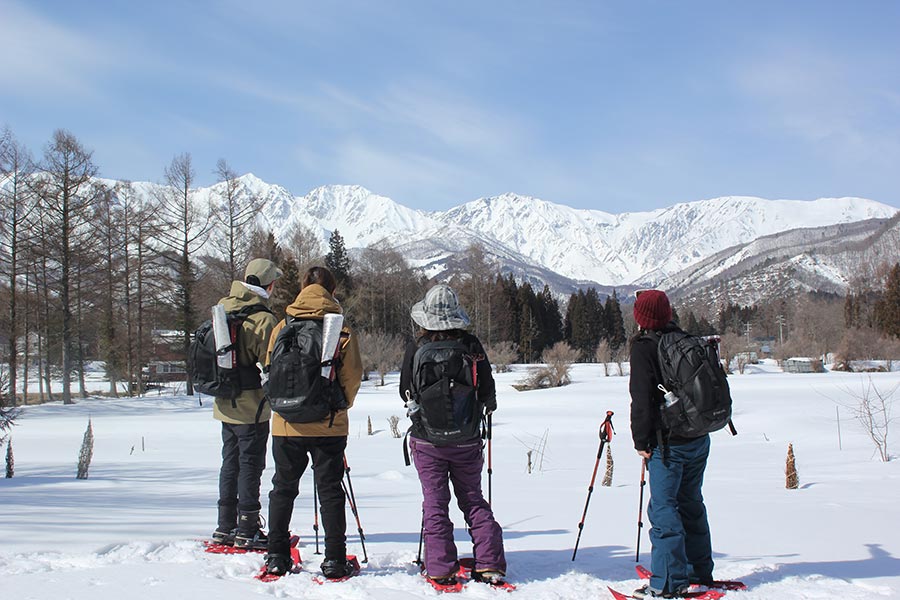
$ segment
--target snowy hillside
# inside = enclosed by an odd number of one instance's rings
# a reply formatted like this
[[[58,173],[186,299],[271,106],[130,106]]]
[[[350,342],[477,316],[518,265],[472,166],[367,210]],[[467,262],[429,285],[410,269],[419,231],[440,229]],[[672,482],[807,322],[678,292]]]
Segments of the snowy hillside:
[[[873,201],[856,198],[822,199],[810,202],[731,197],[679,204],[655,211],[614,215],[600,211],[580,210],[534,198],[512,194],[476,200],[441,213],[428,213],[409,209],[391,199],[373,193],[360,186],[325,186],[292,200],[282,188],[272,187],[251,176],[247,176],[247,191],[267,199],[260,218],[279,235],[294,222],[303,223],[320,235],[324,245],[330,232],[338,228],[349,248],[361,248],[384,239],[392,247],[402,246],[411,264],[437,266],[446,257],[434,247],[435,242],[445,252],[458,252],[477,241],[502,262],[531,265],[572,280],[596,282],[605,285],[639,285],[656,282],[719,251],[769,235],[801,227],[814,227],[892,216],[897,209]]]
[[[267,585],[251,579],[263,559],[257,555],[206,555],[199,541],[214,528],[220,439],[209,401],[165,395],[129,400],[88,400],[72,406],[53,404],[26,408],[11,435],[17,465],[14,479],[1,479],[0,566],[4,597],[19,600],[114,600],[291,598],[400,600],[439,597],[418,575],[412,562],[417,553],[421,493],[414,469],[403,465],[400,440],[390,437],[387,418],[402,415],[395,373],[381,389],[366,381],[353,411],[347,455],[369,559],[360,576],[344,583],[317,585],[310,577],[317,572],[310,478],[304,475],[291,527],[301,536],[304,572]],[[865,376],[842,373],[790,375],[771,365],[757,365],[731,378],[739,436],[716,432],[704,488],[710,515],[717,577],[742,579],[750,590],[727,594],[736,600],[863,600],[900,598],[900,502],[900,459],[884,464],[874,457],[873,446],[842,404],[854,404]],[[509,599],[574,600],[611,598],[606,586],[629,591],[640,585],[634,573],[640,465],[629,438],[627,377],[605,377],[598,365],[577,365],[572,385],[559,389],[519,393],[511,387],[524,372],[498,375],[498,402],[492,446],[493,507],[504,532],[510,579],[520,587]],[[597,429],[607,409],[614,411],[614,474],[612,487],[595,486],[576,561],[570,560],[599,443]],[[89,480],[74,479],[76,459],[88,419],[92,421],[96,444]],[[784,490],[785,454],[790,442],[796,454],[801,489]],[[459,598],[496,599],[506,595],[471,583]],[[457,544],[463,556],[471,553],[462,519],[453,506]],[[871,375],[880,391],[900,385],[900,372]],[[348,512],[348,549],[363,555],[353,517]],[[526,453],[547,436],[546,452],[533,454],[534,472],[528,475]],[[649,563],[647,510],[640,562]],[[272,474],[271,461],[263,479],[263,505]],[[366,435],[366,417],[371,417],[376,434]]]
[[[566,293],[582,283],[623,288],[655,285],[696,266],[724,250],[742,245],[749,253],[755,240],[801,228],[817,228],[894,216],[897,208],[861,198],[826,198],[813,201],[771,200],[749,197],[726,197],[679,204],[655,211],[612,213],[574,208],[526,196],[510,194],[475,200],[443,212],[426,212],[412,209],[357,185],[330,185],[317,188],[302,197],[294,196],[287,190],[248,174],[237,179],[237,197],[242,202],[253,196],[263,202],[256,220],[285,244],[294,224],[301,224],[313,231],[325,249],[331,232],[339,230],[349,250],[360,249],[382,241],[403,253],[411,264],[431,276],[439,274],[473,242],[483,246],[488,257],[520,278],[550,283],[558,293]],[[225,183],[195,190],[194,200],[203,207],[221,203]],[[139,182],[133,185],[137,194],[149,197],[158,194],[158,184]],[[116,181],[99,180],[112,188]]]
[[[844,294],[857,282],[872,277],[883,262],[900,260],[900,213],[889,219],[876,219],[822,227],[797,229],[762,237],[748,243],[731,247],[684,269],[661,282],[661,286],[681,297],[701,296],[709,301],[726,298],[749,306],[763,299],[804,291],[817,291]]]

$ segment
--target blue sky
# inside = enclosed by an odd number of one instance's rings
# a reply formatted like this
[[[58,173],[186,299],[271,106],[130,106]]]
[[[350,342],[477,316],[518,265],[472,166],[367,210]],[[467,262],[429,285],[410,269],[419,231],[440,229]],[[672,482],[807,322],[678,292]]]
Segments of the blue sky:
[[[803,199],[831,196],[862,196],[900,207],[900,2],[752,1],[435,1],[135,1],[0,0],[0,120],[38,157],[55,128],[66,128],[91,150],[103,177],[158,181],[174,155],[189,151],[201,186],[213,183],[216,160],[223,157],[238,173],[251,172],[300,196],[323,183],[359,184],[414,208],[441,210],[484,196],[514,192],[574,206],[619,213],[726,195]]]

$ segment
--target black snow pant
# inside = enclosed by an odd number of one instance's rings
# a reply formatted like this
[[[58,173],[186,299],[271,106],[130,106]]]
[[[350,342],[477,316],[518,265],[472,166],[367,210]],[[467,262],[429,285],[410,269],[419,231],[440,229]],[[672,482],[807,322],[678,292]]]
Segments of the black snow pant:
[[[220,531],[230,531],[236,527],[238,512],[252,512],[260,510],[260,479],[266,465],[266,450],[269,432],[269,422],[255,424],[236,424],[222,423],[222,464],[219,476],[219,520],[218,527]]]
[[[347,443],[347,436],[311,437],[287,436],[273,436],[273,453],[276,471],[272,481],[273,487],[269,495],[269,537],[268,550],[270,554],[287,554],[289,550],[290,524],[294,502],[299,492],[299,481],[309,463],[311,456],[315,483],[318,494],[322,522],[325,534],[325,559],[340,559],[346,557],[346,519],[345,496],[342,486],[344,471],[343,458]]]

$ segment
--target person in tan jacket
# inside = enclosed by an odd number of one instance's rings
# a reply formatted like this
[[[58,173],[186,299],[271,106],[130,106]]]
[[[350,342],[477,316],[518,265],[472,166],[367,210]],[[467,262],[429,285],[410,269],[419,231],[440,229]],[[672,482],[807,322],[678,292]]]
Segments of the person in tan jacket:
[[[344,409],[320,421],[308,423],[290,423],[276,413],[272,414],[272,450],[276,469],[272,480],[273,488],[269,495],[269,532],[267,572],[281,576],[292,568],[289,544],[289,529],[294,502],[299,492],[299,481],[311,459],[321,507],[321,514],[325,535],[325,559],[320,567],[327,578],[340,578],[350,574],[351,568],[346,558],[346,533],[345,496],[341,484],[344,473],[343,457],[349,431],[348,409]],[[333,295],[336,285],[334,275],[325,267],[312,267],[303,276],[301,292],[286,309],[286,314],[293,319],[309,319],[322,320],[326,313],[342,314],[342,308]],[[342,388],[349,409],[353,403],[361,384],[363,370],[357,338],[345,324],[342,330],[339,352],[340,357],[336,380]],[[287,322],[281,321],[275,326],[270,339],[266,365],[270,363],[276,339]]]
[[[222,462],[219,477],[218,524],[212,538],[215,543],[232,544],[238,547],[259,549],[267,546],[266,536],[260,529],[260,478],[265,467],[269,425],[268,409],[256,420],[256,413],[264,394],[258,364],[265,361],[270,336],[277,320],[268,308],[268,300],[282,271],[270,260],[259,258],[251,260],[246,269],[244,281],[234,281],[228,296],[219,300],[227,313],[250,309],[250,313],[243,322],[237,337],[237,360],[242,391],[234,398],[215,397],[213,417],[222,422]]]

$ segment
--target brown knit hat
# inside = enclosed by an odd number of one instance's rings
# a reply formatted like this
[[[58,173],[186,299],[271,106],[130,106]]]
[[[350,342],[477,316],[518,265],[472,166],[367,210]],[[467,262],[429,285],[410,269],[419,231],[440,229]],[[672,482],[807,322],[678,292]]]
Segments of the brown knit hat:
[[[659,290],[645,290],[638,292],[633,311],[635,320],[640,327],[645,330],[656,330],[664,328],[672,319],[672,310],[668,299],[665,293]]]

